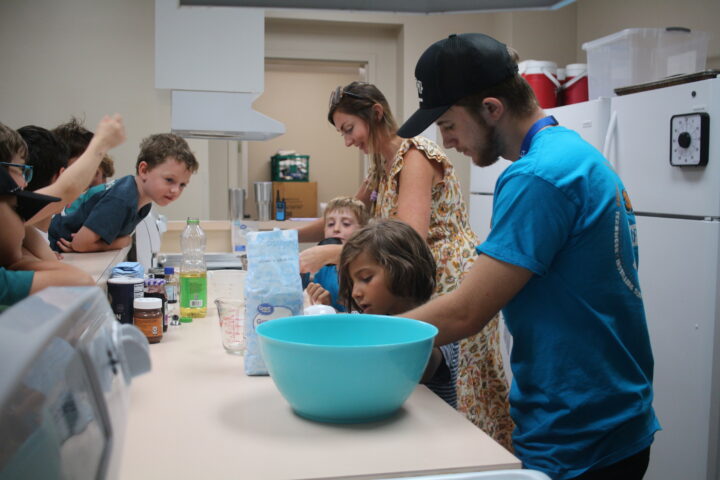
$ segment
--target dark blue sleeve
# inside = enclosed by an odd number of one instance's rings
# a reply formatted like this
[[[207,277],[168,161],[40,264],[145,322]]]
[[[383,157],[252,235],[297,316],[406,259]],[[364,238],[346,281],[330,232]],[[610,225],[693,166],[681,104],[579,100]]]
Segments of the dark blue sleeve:
[[[121,233],[123,229],[132,218],[134,213],[134,207],[126,200],[120,197],[107,195],[95,205],[85,221],[83,225],[91,230],[98,235],[105,242],[109,244],[113,242]]]

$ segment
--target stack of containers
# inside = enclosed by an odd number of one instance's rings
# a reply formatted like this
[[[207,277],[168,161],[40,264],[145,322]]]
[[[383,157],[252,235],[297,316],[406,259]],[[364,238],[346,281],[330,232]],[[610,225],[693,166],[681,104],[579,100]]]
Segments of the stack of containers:
[[[657,81],[674,75],[694,73],[705,69],[709,38],[709,33],[694,31],[681,27],[670,27],[666,28],[630,28],[583,44],[582,48],[587,52],[589,85],[589,99],[613,96],[616,88],[624,87]]]

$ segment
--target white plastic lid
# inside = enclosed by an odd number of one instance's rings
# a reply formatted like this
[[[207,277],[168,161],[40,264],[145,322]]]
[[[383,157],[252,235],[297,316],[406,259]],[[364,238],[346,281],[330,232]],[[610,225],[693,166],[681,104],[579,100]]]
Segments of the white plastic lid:
[[[304,308],[304,315],[314,315],[331,314],[335,314],[336,312],[332,306],[319,304],[314,304],[316,305],[311,305]]]
[[[120,277],[112,277],[107,280],[108,283],[117,284],[131,284],[144,283],[144,279],[137,277],[118,276]]]
[[[133,305],[135,309],[141,309],[145,310],[156,309],[162,309],[162,299],[155,297],[140,297],[134,299]]]
[[[549,61],[528,60],[523,62],[519,66],[519,70],[520,74],[541,74],[539,73],[547,72],[554,75],[557,70],[557,63]]]
[[[587,72],[587,64],[583,63],[576,63],[574,64],[568,64],[566,67],[566,74],[568,78],[576,76]]]

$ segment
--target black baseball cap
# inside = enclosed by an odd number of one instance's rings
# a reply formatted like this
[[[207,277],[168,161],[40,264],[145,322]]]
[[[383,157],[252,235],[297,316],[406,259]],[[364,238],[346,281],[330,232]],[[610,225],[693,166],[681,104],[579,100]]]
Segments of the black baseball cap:
[[[57,197],[40,194],[34,192],[21,189],[13,179],[6,168],[0,167],[0,195],[13,195],[18,197],[18,203],[16,211],[21,218],[26,221],[33,217],[37,212],[50,203],[61,201],[61,199]]]
[[[518,72],[518,66],[509,53],[506,45],[486,35],[478,33],[453,34],[431,45],[422,55],[416,65],[415,74],[420,104],[420,108],[398,129],[398,136],[406,138],[414,137],[423,131],[460,99],[496,84]]]

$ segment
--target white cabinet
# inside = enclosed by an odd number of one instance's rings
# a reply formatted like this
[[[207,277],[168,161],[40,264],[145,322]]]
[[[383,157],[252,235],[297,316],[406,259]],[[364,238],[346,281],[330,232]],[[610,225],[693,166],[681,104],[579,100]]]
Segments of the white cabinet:
[[[178,6],[178,0],[155,0],[155,87],[160,89],[235,92],[262,92],[264,83],[264,10],[255,8]]]

